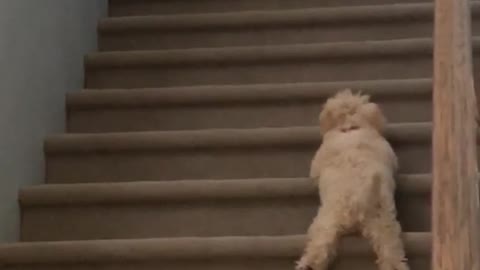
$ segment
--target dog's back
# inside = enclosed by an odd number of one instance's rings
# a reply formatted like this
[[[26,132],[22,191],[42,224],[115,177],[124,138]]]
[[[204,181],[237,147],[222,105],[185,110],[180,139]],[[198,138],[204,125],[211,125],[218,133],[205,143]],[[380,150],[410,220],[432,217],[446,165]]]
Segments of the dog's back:
[[[374,200],[378,197],[381,186],[386,185],[388,189],[394,188],[393,172],[396,170],[396,158],[389,144],[380,134],[373,130],[367,129],[358,129],[346,132],[333,132],[326,135],[323,143],[313,159],[311,166],[311,175],[317,182],[321,196],[322,204],[332,204],[336,208],[342,208],[347,209],[361,218],[368,207],[372,205]]]

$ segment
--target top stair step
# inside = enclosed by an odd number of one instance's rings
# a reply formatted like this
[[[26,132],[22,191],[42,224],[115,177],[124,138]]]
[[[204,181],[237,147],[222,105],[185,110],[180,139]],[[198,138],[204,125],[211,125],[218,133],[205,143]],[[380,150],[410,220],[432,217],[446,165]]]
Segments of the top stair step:
[[[433,30],[433,3],[403,3],[362,6],[308,8],[301,9],[266,11],[262,10],[219,13],[120,17],[103,19],[99,25],[99,47],[101,51],[122,50],[146,50],[236,46],[267,45],[369,40],[381,40],[422,37],[431,37]],[[475,19],[480,12],[480,1],[472,1],[472,12]],[[474,20],[473,30],[475,35],[480,28],[476,26],[480,21]]]
[[[204,0],[200,1],[196,0],[134,0],[110,0],[109,11],[110,9],[110,16],[124,16],[141,15],[164,14],[186,14],[199,13],[222,12],[249,10],[280,10],[300,8],[321,7],[339,6],[360,5],[368,5],[402,3],[433,2],[428,0],[335,0],[244,0]]]
[[[388,79],[424,78],[432,75],[432,40],[428,38],[354,42],[342,42],[272,46],[261,46],[145,51],[115,52],[92,53],[86,57],[86,88],[141,88],[204,85],[248,84],[306,82]],[[480,37],[472,37],[476,63],[479,61]]]

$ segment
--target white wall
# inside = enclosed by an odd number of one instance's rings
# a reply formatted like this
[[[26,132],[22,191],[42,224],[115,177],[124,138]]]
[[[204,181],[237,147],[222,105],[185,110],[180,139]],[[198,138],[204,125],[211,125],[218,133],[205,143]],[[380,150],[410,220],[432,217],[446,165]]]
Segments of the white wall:
[[[66,92],[79,90],[83,85],[83,56],[96,48],[96,26],[98,19],[106,13],[106,0],[0,0],[0,241],[5,242],[16,241],[18,237],[19,220],[18,215],[17,192],[20,187],[44,182],[43,141],[46,135],[57,132],[62,132],[64,128],[65,106],[64,98]]]

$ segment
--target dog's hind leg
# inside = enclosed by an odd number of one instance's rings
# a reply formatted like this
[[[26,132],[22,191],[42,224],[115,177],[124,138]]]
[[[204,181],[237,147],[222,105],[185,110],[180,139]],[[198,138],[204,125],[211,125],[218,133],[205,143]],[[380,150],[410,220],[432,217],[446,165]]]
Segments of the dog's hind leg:
[[[324,212],[320,211],[319,215],[315,219],[313,223],[309,228],[307,238],[308,236],[307,244],[303,255],[297,263],[296,270],[326,270],[336,254],[337,245],[340,232],[340,228],[338,220]]]
[[[394,214],[388,211],[382,213],[378,213],[379,215],[367,220],[364,225],[362,232],[365,237],[369,239],[378,258],[377,263],[380,270],[410,270],[406,262],[404,247],[401,237],[401,228],[399,223],[396,219]]]

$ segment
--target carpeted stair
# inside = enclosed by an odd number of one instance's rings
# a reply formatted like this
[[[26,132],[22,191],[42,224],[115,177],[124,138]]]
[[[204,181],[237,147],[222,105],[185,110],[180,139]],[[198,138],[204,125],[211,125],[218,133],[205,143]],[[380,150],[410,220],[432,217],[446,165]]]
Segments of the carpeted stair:
[[[22,213],[20,243],[0,245],[0,268],[10,270],[149,270],[158,269],[181,270],[291,270],[303,247],[305,233],[319,205],[317,191],[307,176],[311,159],[320,142],[317,119],[321,104],[335,91],[347,87],[363,90],[382,106],[390,121],[386,134],[400,158],[397,201],[406,247],[412,270],[428,270],[430,263],[431,116],[432,34],[433,5],[431,1],[367,0],[110,0],[110,16],[99,23],[99,51],[86,56],[85,90],[67,95],[67,133],[50,136],[45,143],[46,167],[46,184],[22,189],[19,196]],[[350,235],[341,242],[340,255],[332,270],[376,270],[373,254],[367,241]],[[474,38],[475,63],[480,61],[480,38]],[[480,11],[480,2],[472,1],[472,10],[475,17]],[[474,20],[474,34],[478,34],[480,20]]]

